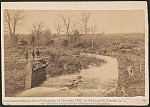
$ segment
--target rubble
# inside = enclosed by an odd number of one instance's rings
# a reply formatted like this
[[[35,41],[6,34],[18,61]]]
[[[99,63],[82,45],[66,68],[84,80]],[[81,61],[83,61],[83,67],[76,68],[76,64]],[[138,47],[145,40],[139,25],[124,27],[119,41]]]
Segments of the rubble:
[[[76,78],[71,81],[70,80],[71,84],[67,85],[64,86],[68,87],[68,89],[76,89],[84,83],[83,79],[82,81],[82,76],[77,76]]]

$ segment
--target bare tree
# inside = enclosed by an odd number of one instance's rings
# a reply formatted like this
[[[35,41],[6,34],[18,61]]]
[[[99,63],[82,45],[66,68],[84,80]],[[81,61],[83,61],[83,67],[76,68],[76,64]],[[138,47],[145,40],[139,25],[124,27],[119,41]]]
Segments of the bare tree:
[[[44,26],[43,23],[39,22],[38,22],[34,24],[33,23],[33,27],[32,31],[36,36],[37,40],[37,44],[39,47],[39,38],[40,40],[39,36],[43,31]]]
[[[18,23],[24,19],[24,16],[23,16],[21,11],[17,10],[12,10],[12,21],[11,21],[13,28],[13,32],[14,36],[16,32],[16,27]]]
[[[22,21],[24,18],[23,13],[22,15],[23,12],[19,10],[5,10],[4,13],[4,21],[5,23],[8,27],[9,33],[11,38],[11,42],[13,42],[13,38],[15,37],[13,37],[16,33],[16,28],[20,21]]]
[[[43,31],[42,35],[42,39],[41,37],[42,40],[42,43],[45,44],[46,44],[52,39],[52,35],[50,29],[47,28],[47,29]]]
[[[84,29],[85,30],[83,30],[86,35],[87,35],[89,29],[88,28],[88,23],[90,16],[89,12],[83,12],[79,18],[80,22],[81,22],[80,27]]]
[[[95,32],[97,32],[97,26],[96,25],[92,25],[91,27],[91,31],[93,35],[92,37],[92,48],[94,48],[93,36],[94,36]]]
[[[61,16],[61,20],[62,19],[65,30],[66,35],[67,33],[68,41],[70,38],[70,32],[71,20],[71,16],[66,16],[68,17]]]
[[[8,27],[9,32],[11,39],[11,43],[13,39],[12,38],[12,31],[11,18],[11,12],[9,10],[5,10],[4,13],[4,21]]]
[[[56,23],[55,26],[56,32],[57,30],[58,35],[60,35],[61,29],[62,27],[60,23]]]

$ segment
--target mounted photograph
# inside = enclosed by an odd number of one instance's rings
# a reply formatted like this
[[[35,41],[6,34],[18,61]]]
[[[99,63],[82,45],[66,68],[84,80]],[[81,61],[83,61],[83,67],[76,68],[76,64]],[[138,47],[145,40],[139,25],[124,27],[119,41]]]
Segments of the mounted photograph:
[[[113,2],[39,2],[3,2],[1,10],[1,36],[2,72],[1,70],[2,78],[2,101],[4,105],[147,105],[149,100],[148,54],[148,23],[147,6],[146,2],[116,2],[116,4]]]

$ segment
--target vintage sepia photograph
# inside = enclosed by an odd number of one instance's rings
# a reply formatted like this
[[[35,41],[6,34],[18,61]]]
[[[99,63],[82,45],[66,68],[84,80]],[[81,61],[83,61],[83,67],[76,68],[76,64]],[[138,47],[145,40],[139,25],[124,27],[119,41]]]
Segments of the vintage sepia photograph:
[[[148,41],[148,36],[147,31],[145,10],[139,9],[96,9],[55,9],[44,9],[38,8],[35,9],[3,8],[1,17],[3,22],[2,24],[3,28],[1,32],[3,32],[2,38],[3,56],[3,74],[2,72],[3,80],[3,97],[8,100],[3,101],[10,104],[13,103],[13,98],[19,98],[24,99],[25,97],[36,99],[36,97],[52,99],[53,98],[73,98],[71,97],[80,98],[130,98],[135,98],[139,97],[142,99],[147,98],[146,92],[148,84],[148,57],[145,57],[148,52],[146,44]],[[40,102],[37,99],[35,102],[45,105],[45,104],[50,105],[50,100]],[[68,103],[61,103],[64,105],[70,104],[71,100],[63,101]],[[84,104],[81,100],[81,105],[87,104],[93,102],[89,100]],[[56,99],[51,102],[53,103],[60,102]],[[146,100],[144,104],[147,104],[148,98]],[[10,103],[7,98],[11,98]],[[34,102],[32,99],[29,103]],[[21,99],[17,102],[21,103]],[[108,103],[112,102],[108,99]]]

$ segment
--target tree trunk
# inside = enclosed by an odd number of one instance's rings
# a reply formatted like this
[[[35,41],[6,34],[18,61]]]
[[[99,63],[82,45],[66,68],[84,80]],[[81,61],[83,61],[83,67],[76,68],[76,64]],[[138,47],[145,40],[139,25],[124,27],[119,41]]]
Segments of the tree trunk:
[[[34,49],[34,41],[33,43],[33,51]]]
[[[85,33],[87,37],[87,27],[85,27]]]
[[[37,34],[37,44],[39,47],[39,34]]]
[[[85,29],[85,34],[87,37],[87,29]]]
[[[15,25],[13,29],[13,33],[15,36],[15,31],[16,27]]]
[[[10,43],[13,43],[13,38],[12,31],[10,25],[9,26],[8,24],[9,28],[10,39]]]
[[[94,48],[93,38],[93,34],[92,37],[92,48]]]
[[[70,41],[70,37],[69,33],[67,33],[68,39],[68,41]]]
[[[10,38],[11,43],[13,43],[13,37],[11,33]]]
[[[92,39],[92,48],[94,48],[94,44]]]

